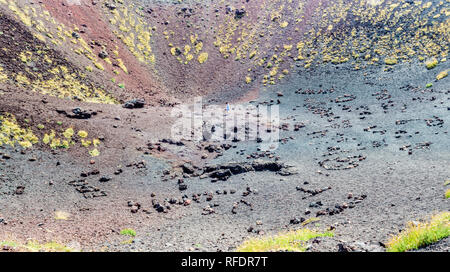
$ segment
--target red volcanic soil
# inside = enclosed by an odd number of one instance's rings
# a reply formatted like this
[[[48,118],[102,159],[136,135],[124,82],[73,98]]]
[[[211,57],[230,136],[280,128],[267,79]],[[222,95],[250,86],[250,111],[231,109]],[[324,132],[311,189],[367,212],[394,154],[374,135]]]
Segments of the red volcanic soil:
[[[105,68],[110,77],[115,77],[117,81],[124,83],[131,97],[138,98],[144,98],[149,104],[156,105],[168,105],[173,103],[173,99],[169,98],[168,93],[165,87],[161,85],[151,72],[133,56],[122,42],[112,33],[109,25],[105,21],[100,4],[93,5],[92,1],[84,1],[82,5],[68,5],[66,0],[43,0],[41,2],[54,18],[68,26],[77,26],[80,30],[80,35],[87,41],[94,41],[106,47],[109,54],[112,58],[113,64],[117,64],[113,56],[112,50],[117,49],[120,57],[128,69],[128,73],[121,73],[118,75],[113,74],[112,69]],[[103,49],[99,46],[93,46],[94,53],[99,54]]]

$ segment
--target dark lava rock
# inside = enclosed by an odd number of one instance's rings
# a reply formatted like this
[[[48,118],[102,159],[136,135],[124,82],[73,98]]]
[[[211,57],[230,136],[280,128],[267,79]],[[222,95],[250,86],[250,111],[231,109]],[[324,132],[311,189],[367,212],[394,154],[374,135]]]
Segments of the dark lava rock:
[[[115,4],[110,3],[106,3],[105,6],[111,10],[115,10],[117,8]]]
[[[78,119],[88,119],[97,114],[97,112],[89,112],[80,108],[77,107],[77,108],[72,109],[72,113],[67,113],[66,111],[62,110],[56,110],[56,112],[64,115],[69,118]]]
[[[137,213],[139,211],[139,207],[137,206],[132,206],[131,209],[131,213]]]
[[[316,208],[317,208],[323,205],[321,201],[316,201],[318,202],[314,202],[310,203],[309,207]]]
[[[134,100],[127,101],[123,106],[123,107],[128,109],[143,108],[145,105],[145,100],[143,99],[132,99]]]
[[[100,178],[99,181],[102,182],[107,182],[111,180],[111,178],[107,176],[104,176]]]
[[[22,195],[24,193],[25,187],[23,186],[18,186],[15,191],[15,194],[18,195]]]
[[[214,172],[209,176],[212,178],[216,178],[222,180],[227,180],[231,175],[232,177],[232,172],[228,169],[224,169],[226,170],[218,170]]]
[[[236,9],[235,14],[235,19],[239,19],[243,18],[246,13],[245,9]]]
[[[74,114],[73,118],[80,119],[88,119],[92,117],[92,114],[89,113],[80,109],[81,108],[76,108],[72,110],[73,115]]]
[[[299,224],[304,222],[305,220],[306,222],[306,219],[302,217],[300,218],[295,218],[290,220],[290,224]]]
[[[187,174],[193,174],[195,171],[195,169],[193,165],[189,163],[186,163],[182,165],[183,172]]]
[[[342,243],[338,244],[338,252],[350,252],[354,251],[354,248],[346,244]]]
[[[101,51],[98,55],[100,58],[105,59],[108,57],[108,53],[105,51]]]

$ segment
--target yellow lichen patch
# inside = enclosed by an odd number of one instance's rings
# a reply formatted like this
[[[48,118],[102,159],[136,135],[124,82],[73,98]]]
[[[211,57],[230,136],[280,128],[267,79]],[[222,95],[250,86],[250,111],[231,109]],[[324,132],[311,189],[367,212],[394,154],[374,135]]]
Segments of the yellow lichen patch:
[[[9,9],[17,15],[17,16],[25,25],[30,27],[32,25],[32,21],[29,15],[29,8],[25,8],[24,10],[20,9],[15,3],[14,1],[9,1]]]
[[[91,85],[87,85],[82,82],[82,75],[80,75],[75,72],[71,72],[64,66],[59,66],[49,71],[54,77],[43,80],[41,75],[37,73],[35,81],[31,81],[23,75],[19,75],[16,77],[16,81],[22,84],[31,85],[35,91],[45,94],[62,98],[73,98],[75,97],[79,100],[88,102],[112,104],[118,103],[112,96],[101,89]],[[86,69],[91,69],[87,67]]]
[[[73,128],[68,128],[58,133],[53,130],[50,131],[50,133],[45,133],[42,142],[46,145],[50,146],[50,148],[55,149],[61,148],[63,149],[67,149],[71,148],[75,146],[79,143],[81,147],[88,148],[93,144],[97,148],[100,144],[100,140],[96,139],[91,139],[93,140],[85,139],[88,137],[88,133],[83,130],[78,131],[77,136],[81,138],[81,139],[78,143],[78,139],[74,138],[75,133]],[[96,154],[101,154],[97,151],[89,151],[89,155]]]
[[[100,151],[99,153],[98,149],[94,148],[96,149],[94,149],[90,151],[89,150],[89,154],[93,157],[96,157],[100,155]]]
[[[437,80],[440,80],[448,76],[448,70],[443,70],[445,71],[440,72],[436,77]]]
[[[208,53],[205,52],[201,53],[198,57],[198,61],[201,65],[202,64],[207,61],[208,57]]]
[[[3,82],[5,82],[8,78],[8,77],[5,73],[4,75],[4,71],[2,67],[0,67],[0,83]]]
[[[26,129],[21,127],[14,116],[10,114],[6,114],[4,115],[0,115],[0,146],[5,145],[9,145],[13,147],[18,144],[24,148],[30,148],[33,144],[37,144],[39,141],[38,137],[34,135],[33,131],[30,129]]]
[[[45,133],[42,139],[42,143],[48,146],[53,149],[69,149],[78,146],[88,149],[92,144],[96,147],[100,146],[100,140],[96,139],[87,139],[88,135],[86,131],[82,130],[78,131],[76,135],[81,139],[74,137],[75,133],[73,128],[68,128],[57,133],[55,130],[51,130],[50,133]],[[89,155],[96,154],[101,154],[97,151],[92,151],[88,150]]]
[[[125,5],[113,10],[108,10],[105,6],[105,11],[110,17],[110,23],[117,28],[113,32],[127,47],[132,54],[141,62],[149,64],[154,64],[156,60],[154,54],[152,54],[151,41],[152,33],[153,29],[143,17],[142,13],[139,9],[135,9],[133,3],[129,2],[127,3],[121,3]]]
[[[37,39],[48,44],[48,40],[57,47],[64,45],[73,50],[76,54],[84,56],[91,61],[93,65],[102,70],[102,65],[96,62],[96,56],[91,47],[83,38],[80,34],[80,29],[74,25],[72,28],[68,27],[51,16],[50,12],[42,5],[38,5],[30,6],[19,1],[7,0],[9,1],[3,0],[10,6],[8,6],[13,12],[26,26],[30,27],[31,34]],[[112,66],[112,61],[105,60],[106,63]],[[26,59],[21,56],[24,63]]]
[[[85,138],[89,135],[88,134],[86,131],[80,130],[82,131],[78,131],[77,135],[81,138]]]
[[[385,60],[385,64],[390,65],[394,65],[398,63],[398,62],[397,58],[386,58]]]
[[[101,63],[95,62],[94,63],[95,67],[98,69],[103,71],[104,69],[103,65]]]
[[[73,128],[68,128],[68,130],[67,128],[63,134],[65,138],[70,139],[71,139],[74,134],[74,132]]]
[[[84,74],[75,67],[71,67],[64,59],[65,65],[61,65],[61,60],[54,61],[60,57],[55,54],[54,50],[49,47],[50,43],[44,44],[38,41],[27,40],[33,38],[24,36],[25,40],[20,39],[20,43],[24,41],[28,43],[32,42],[32,46],[27,45],[27,51],[17,52],[8,48],[2,48],[8,54],[14,54],[14,59],[28,65],[18,73],[10,70],[0,70],[0,81],[5,81],[8,77],[15,85],[24,86],[30,90],[60,98],[73,99],[89,102],[104,103],[119,103],[112,96],[105,91],[96,87],[91,83],[88,84]],[[95,61],[95,56],[89,44],[84,41],[76,27],[72,30],[60,23],[58,23],[42,5],[33,5],[35,6],[24,5],[23,1],[10,1],[5,1],[16,16],[27,25],[31,35],[44,42],[49,39],[59,46],[63,42],[76,53],[85,56],[90,60]],[[42,63],[46,65],[46,69],[39,69],[31,68],[33,63]],[[19,40],[11,41],[9,47],[14,46]],[[85,69],[92,72],[92,67],[88,65]],[[75,40],[77,45],[74,47],[70,40]],[[97,68],[102,69],[102,65],[94,64]]]
[[[70,216],[70,213],[63,211],[56,211],[54,216],[55,220],[68,220]]]
[[[98,139],[93,139],[92,142],[95,147],[99,146],[100,144],[100,140]]]
[[[282,22],[281,21],[280,26],[281,28],[285,28],[290,24],[286,21]]]
[[[435,68],[438,64],[438,60],[435,58],[433,58],[431,59],[426,62],[425,61],[426,68],[430,70],[431,69]]]
[[[82,146],[85,147],[89,147],[92,143],[92,141],[88,140],[86,140],[82,139],[81,142],[82,142]]]
[[[124,64],[122,60],[123,59],[117,59],[118,65],[124,72],[128,74],[128,70],[127,68]]]

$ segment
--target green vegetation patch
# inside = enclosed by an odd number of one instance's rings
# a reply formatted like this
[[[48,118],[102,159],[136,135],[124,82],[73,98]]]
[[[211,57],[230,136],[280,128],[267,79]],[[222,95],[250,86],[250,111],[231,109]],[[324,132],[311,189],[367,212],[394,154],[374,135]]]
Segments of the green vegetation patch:
[[[387,244],[387,252],[403,252],[420,248],[434,243],[449,236],[450,236],[450,212],[443,212],[433,216],[429,222],[421,223],[417,224],[409,223],[406,229],[396,236],[393,236]]]
[[[286,232],[278,234],[278,235],[260,238],[253,238],[246,241],[240,246],[237,249],[238,252],[264,252],[283,251],[302,252],[306,251],[305,242],[311,239],[318,237],[331,237],[335,235],[331,232],[326,232],[322,233],[317,231],[306,229],[302,229],[294,231]]]
[[[124,229],[120,231],[120,234],[126,236],[135,237],[136,235],[136,231],[132,229],[131,229],[127,228],[129,229]]]
[[[19,243],[14,241],[4,241],[0,242],[0,247],[6,246],[12,248],[16,251],[27,252],[70,252],[74,250],[64,245],[60,244],[56,242],[40,243],[36,241],[29,241],[28,243],[24,244]]]

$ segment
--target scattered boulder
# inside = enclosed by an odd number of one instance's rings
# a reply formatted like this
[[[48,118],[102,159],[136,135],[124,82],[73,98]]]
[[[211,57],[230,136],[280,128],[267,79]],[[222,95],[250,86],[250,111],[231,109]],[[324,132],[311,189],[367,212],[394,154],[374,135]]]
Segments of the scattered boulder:
[[[23,186],[18,186],[15,191],[15,194],[18,195],[22,195],[24,193],[25,187]]]
[[[102,51],[97,55],[102,59],[106,59],[108,57],[108,53],[107,52],[103,50],[104,51]]]
[[[235,14],[235,19],[240,19],[244,17],[246,13],[246,11],[243,7],[242,9],[236,9]]]
[[[145,100],[143,99],[134,99],[129,101],[128,101],[122,106],[125,108],[130,109],[143,108],[145,105]]]

